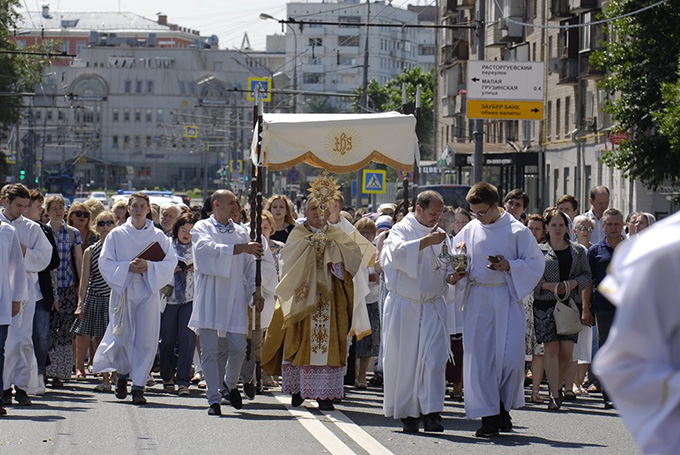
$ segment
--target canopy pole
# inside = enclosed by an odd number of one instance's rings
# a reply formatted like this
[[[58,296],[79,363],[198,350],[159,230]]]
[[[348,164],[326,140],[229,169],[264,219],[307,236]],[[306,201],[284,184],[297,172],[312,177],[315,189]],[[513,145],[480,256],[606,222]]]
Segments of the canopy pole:
[[[412,204],[414,212],[416,208],[416,202],[418,193],[419,181],[419,169],[418,156],[414,154],[413,182],[413,193]],[[421,89],[418,85],[416,95],[414,115],[416,119],[416,137],[418,137],[418,128],[420,122],[421,112]],[[420,147],[420,139],[418,138],[418,147]]]
[[[256,157],[256,163],[251,165],[250,225],[250,240],[262,244],[262,230],[261,223],[262,205],[263,167],[261,163],[261,139],[263,116],[263,109],[262,96],[258,88],[256,91],[256,101],[253,112],[254,123],[253,128],[257,130]],[[254,327],[251,333],[251,343],[252,347],[250,355],[255,355],[256,367],[256,388],[261,391],[261,312],[254,309]],[[261,286],[261,258],[256,258],[256,264],[255,289],[254,299],[258,299],[262,297]]]
[[[408,173],[404,176],[403,183],[403,208],[407,215],[409,208],[409,184]],[[402,114],[406,115],[407,99],[407,88],[405,83],[402,83]],[[395,213],[395,221],[396,219],[396,211]],[[417,134],[417,128],[416,130],[416,136]],[[415,153],[414,156],[415,159]]]

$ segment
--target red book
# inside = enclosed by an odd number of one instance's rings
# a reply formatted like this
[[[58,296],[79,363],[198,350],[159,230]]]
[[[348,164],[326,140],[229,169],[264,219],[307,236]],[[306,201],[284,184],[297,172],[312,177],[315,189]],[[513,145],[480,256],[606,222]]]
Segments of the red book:
[[[148,261],[162,261],[165,257],[165,253],[158,241],[155,241],[142,251],[137,257],[138,258],[144,259]]]

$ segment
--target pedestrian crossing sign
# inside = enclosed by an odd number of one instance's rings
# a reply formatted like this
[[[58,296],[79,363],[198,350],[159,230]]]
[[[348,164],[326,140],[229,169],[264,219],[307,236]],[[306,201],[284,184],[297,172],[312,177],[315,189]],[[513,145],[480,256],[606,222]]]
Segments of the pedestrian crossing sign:
[[[263,102],[271,102],[271,86],[272,78],[249,77],[248,80],[248,84],[247,101],[256,101],[256,91],[258,87],[259,87]]]
[[[366,194],[382,194],[386,193],[386,170],[363,170],[363,177],[362,192]]]

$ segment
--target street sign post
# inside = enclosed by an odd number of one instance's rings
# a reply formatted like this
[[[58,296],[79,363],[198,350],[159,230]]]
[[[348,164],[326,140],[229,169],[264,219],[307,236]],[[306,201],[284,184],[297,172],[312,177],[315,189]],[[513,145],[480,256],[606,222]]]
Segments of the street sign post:
[[[532,120],[539,120],[543,118],[543,88],[544,66],[543,62],[483,61],[477,61],[469,60],[468,65],[467,88],[467,116],[471,119]]]
[[[386,193],[386,170],[363,170],[362,187],[362,192],[368,194],[382,194]]]

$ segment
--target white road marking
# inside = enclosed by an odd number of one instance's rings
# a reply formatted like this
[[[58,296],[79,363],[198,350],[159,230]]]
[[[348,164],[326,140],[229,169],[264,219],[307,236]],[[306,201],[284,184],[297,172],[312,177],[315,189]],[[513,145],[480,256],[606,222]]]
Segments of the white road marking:
[[[285,405],[288,411],[295,416],[308,432],[333,454],[352,454],[355,452],[344,443],[327,428],[313,414],[291,407],[289,397],[275,392],[274,395],[278,401]],[[392,453],[369,434],[355,423],[346,415],[340,411],[335,410],[333,411],[321,411],[329,420],[361,447],[372,455],[393,455]],[[318,404],[314,401],[306,400],[304,406],[318,409]]]

